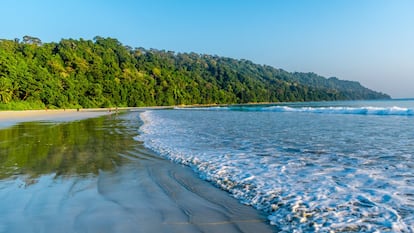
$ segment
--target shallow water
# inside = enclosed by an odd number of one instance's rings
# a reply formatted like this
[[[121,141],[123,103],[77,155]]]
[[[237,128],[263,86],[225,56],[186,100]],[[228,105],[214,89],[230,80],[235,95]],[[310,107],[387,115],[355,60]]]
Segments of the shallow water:
[[[403,101],[329,102],[286,104],[277,106],[267,105],[259,105],[151,111],[140,114],[145,123],[141,129],[142,134],[136,138],[161,155],[179,163],[189,165],[203,178],[228,191],[242,202],[267,212],[269,219],[277,231],[290,232],[394,232],[414,232],[414,119],[413,114],[414,100]]]
[[[27,232],[183,232],[252,232],[256,230],[263,232],[272,232],[264,216],[252,208],[241,205],[226,193],[201,180],[188,168],[170,162],[145,149],[141,144],[133,139],[140,125],[138,113],[130,113],[118,116],[113,115],[99,118],[65,123],[49,122],[25,122],[0,131],[0,233]]]

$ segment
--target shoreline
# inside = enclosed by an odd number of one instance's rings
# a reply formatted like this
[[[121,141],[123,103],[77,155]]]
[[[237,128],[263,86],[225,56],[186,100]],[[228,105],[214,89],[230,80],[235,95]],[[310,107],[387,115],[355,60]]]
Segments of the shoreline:
[[[64,109],[57,109],[35,110],[0,110],[0,130],[14,125],[22,122],[43,121],[62,122],[80,120],[118,113],[128,111],[143,111],[150,110],[167,109],[171,109],[178,106],[152,106],[148,107],[129,107],[107,108]],[[187,107],[192,107],[188,105],[184,105]]]
[[[0,129],[7,128],[22,122],[43,121],[62,122],[79,120],[113,114],[115,112],[110,112],[106,109],[91,109],[83,110],[69,109],[67,110],[34,110],[12,111],[0,111]]]
[[[106,231],[119,232],[254,232],[274,232],[265,215],[250,206],[243,205],[227,192],[202,179],[188,167],[177,164],[163,158],[133,139],[139,126],[136,114],[149,108],[133,108],[127,113],[112,117],[113,111],[106,109],[70,110],[10,111],[0,113],[0,132],[5,131],[3,145],[6,150],[0,149],[0,156],[8,159],[9,163],[0,164],[6,170],[3,175],[8,176],[7,170],[13,170],[13,178],[0,179],[0,204],[4,210],[4,215],[0,214],[0,232],[36,232],[32,229],[42,229],[46,232],[55,232],[61,230],[102,232]],[[29,121],[70,122],[50,127],[32,125],[5,129],[2,125],[6,122],[15,124]],[[19,156],[24,158],[30,156],[26,166],[20,162]],[[86,175],[74,173],[79,166],[84,169]],[[56,161],[62,161],[62,165],[57,164],[50,168]],[[84,121],[79,121],[87,118],[97,118]],[[27,168],[33,172],[26,173]],[[122,113],[127,110],[119,109]],[[46,168],[41,164],[48,164]],[[110,117],[98,117],[105,115]]]

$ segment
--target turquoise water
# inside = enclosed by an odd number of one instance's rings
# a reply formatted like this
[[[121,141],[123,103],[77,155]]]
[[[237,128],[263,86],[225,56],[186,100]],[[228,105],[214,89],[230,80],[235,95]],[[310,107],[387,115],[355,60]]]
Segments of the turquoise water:
[[[164,157],[191,167],[203,178],[226,190],[242,202],[264,211],[268,214],[268,219],[278,232],[414,232],[414,100],[391,100],[384,101],[324,102],[283,104],[277,105],[255,105],[147,111],[139,115],[144,123],[136,140],[143,141],[145,146],[155,151]]]

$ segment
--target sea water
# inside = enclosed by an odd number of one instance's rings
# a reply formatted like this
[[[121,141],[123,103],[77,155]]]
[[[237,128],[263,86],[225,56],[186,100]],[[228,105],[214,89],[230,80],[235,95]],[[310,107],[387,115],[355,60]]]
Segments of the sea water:
[[[276,231],[291,232],[414,232],[414,100],[392,100],[388,101],[323,102],[282,104],[276,105],[253,105],[201,108],[178,108],[170,110],[157,110],[143,112],[140,116],[144,123],[136,139],[162,156],[179,163],[189,166],[203,178],[226,190],[242,202],[265,212]]]

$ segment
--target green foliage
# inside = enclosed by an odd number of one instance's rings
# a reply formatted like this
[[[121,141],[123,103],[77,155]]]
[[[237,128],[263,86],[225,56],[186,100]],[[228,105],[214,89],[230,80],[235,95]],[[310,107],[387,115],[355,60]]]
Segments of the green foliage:
[[[14,108],[17,102],[20,107],[22,102],[29,103],[40,108],[100,107],[198,104],[264,102],[367,99],[390,98],[386,95],[369,90],[356,82],[342,81],[335,78],[327,79],[312,73],[291,73],[268,66],[258,65],[246,60],[238,60],[229,58],[191,53],[179,53],[139,48],[134,49],[122,45],[117,39],[97,37],[93,40],[83,40],[63,39],[58,43],[43,43],[36,37],[24,36],[22,43],[17,40],[0,40],[0,108]]]
[[[0,110],[33,110],[46,109],[46,107],[44,103],[43,104],[40,100],[36,102],[23,101],[19,101],[17,102],[13,101],[6,104],[0,103]]]
[[[1,79],[0,77],[0,103],[4,103],[6,104],[10,102],[12,98],[13,91],[13,87],[12,82],[9,78],[2,77]]]

